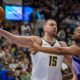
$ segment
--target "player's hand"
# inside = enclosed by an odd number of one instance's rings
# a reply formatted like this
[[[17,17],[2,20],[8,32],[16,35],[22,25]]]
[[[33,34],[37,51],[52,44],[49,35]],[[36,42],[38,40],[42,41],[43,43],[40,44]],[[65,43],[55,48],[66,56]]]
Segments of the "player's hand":
[[[40,47],[38,44],[35,43],[31,44],[33,43],[28,43],[28,45],[29,51],[34,52],[35,52],[39,51]]]

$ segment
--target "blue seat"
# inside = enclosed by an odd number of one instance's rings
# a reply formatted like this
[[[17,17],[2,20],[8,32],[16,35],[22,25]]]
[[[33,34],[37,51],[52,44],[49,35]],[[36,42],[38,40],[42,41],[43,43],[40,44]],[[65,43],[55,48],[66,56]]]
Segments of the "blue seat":
[[[5,70],[2,70],[1,73],[1,80],[7,80],[7,72],[9,71]]]
[[[9,75],[8,80],[14,80],[14,79],[11,75],[10,77]]]
[[[0,80],[2,80],[1,70],[0,73]]]

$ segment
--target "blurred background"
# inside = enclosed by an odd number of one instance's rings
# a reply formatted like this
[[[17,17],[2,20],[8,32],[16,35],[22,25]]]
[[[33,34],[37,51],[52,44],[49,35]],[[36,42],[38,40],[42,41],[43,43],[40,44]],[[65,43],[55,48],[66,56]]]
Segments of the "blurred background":
[[[65,41],[69,47],[72,43],[72,37],[74,29],[78,26],[80,26],[80,0],[45,0],[47,1],[43,0],[0,0],[0,4],[4,9],[5,13],[4,17],[4,21],[1,23],[0,24],[0,28],[12,33],[12,34],[17,35],[27,36],[36,35],[42,37],[44,32],[43,31],[42,27],[45,21],[45,20],[50,19],[55,19],[57,21],[58,27],[57,39],[60,40]],[[30,54],[27,48],[23,48],[16,45],[15,44],[11,44],[6,40],[2,37],[0,37],[0,80],[30,80],[32,66],[31,57],[30,59]],[[72,71],[66,63],[63,63],[62,68],[63,77],[64,79],[62,80],[70,80],[71,78],[64,78],[68,72],[70,72]],[[71,77],[72,77],[71,73],[70,73]]]

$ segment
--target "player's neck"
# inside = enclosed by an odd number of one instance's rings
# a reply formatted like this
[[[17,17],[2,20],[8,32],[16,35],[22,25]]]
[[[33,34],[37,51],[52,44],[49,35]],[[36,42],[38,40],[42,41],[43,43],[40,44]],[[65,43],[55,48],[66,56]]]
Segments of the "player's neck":
[[[46,35],[42,38],[48,42],[53,44],[55,41],[56,40],[55,37],[52,37],[47,35],[46,37]]]

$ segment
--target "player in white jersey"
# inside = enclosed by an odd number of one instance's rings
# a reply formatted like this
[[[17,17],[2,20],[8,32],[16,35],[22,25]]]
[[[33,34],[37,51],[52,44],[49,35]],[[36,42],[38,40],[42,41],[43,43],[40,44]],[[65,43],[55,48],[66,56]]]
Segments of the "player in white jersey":
[[[32,68],[32,73],[31,80],[60,80],[61,78],[61,67],[63,60],[63,56],[59,55],[61,56],[55,55],[45,54],[42,52],[36,52],[40,54],[31,54],[33,67]],[[62,44],[62,46],[66,46],[67,45],[63,42],[61,42],[61,45],[59,43],[55,38],[55,37],[57,33],[57,25],[56,21],[51,19],[52,20],[47,20],[43,26],[44,34],[44,36],[42,40],[40,37],[36,36],[29,36],[27,37],[14,35],[4,30],[0,30],[0,35],[7,39],[8,41],[9,39],[9,42],[16,44],[22,47],[27,47],[28,42],[32,43],[33,40],[35,42],[39,45],[41,45],[41,41],[42,43],[42,47],[54,47],[58,46],[56,47],[61,47]]]
[[[33,55],[35,54],[31,54],[32,59],[33,63],[33,67],[32,70],[33,68],[32,72],[33,76],[32,74],[32,80],[60,80],[61,78],[61,74],[62,76],[61,72],[61,68],[63,60],[64,57],[62,56],[54,55],[50,54],[46,54],[43,52],[37,52],[37,54]],[[61,47],[60,43],[56,40],[55,41],[54,45],[52,45],[44,40],[43,38],[42,40],[42,47]],[[55,77],[56,76],[58,77]]]

